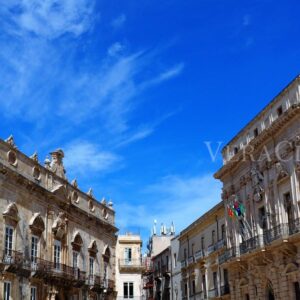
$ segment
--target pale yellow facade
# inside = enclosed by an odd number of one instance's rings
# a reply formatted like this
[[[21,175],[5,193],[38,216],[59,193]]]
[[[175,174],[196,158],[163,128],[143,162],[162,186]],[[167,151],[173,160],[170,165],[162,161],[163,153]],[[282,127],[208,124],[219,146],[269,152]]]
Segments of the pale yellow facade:
[[[39,163],[37,154],[28,157],[18,150],[11,136],[6,141],[0,140],[0,249],[1,253],[0,268],[1,273],[0,286],[0,299],[19,300],[19,299],[60,300],[115,299],[115,264],[116,228],[114,224],[114,218],[115,214],[111,203],[99,202],[95,200],[91,190],[87,193],[82,192],[78,187],[76,180],[69,182],[66,177],[63,162],[63,152],[58,150],[51,153],[51,160],[46,160],[44,167]]]

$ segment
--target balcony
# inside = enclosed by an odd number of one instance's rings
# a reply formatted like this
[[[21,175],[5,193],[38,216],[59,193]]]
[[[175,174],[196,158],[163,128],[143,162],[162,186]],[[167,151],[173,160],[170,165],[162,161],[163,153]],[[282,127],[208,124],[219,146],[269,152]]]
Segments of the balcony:
[[[269,244],[276,240],[285,238],[289,238],[288,237],[290,233],[290,227],[293,228],[292,226],[288,226],[290,225],[286,223],[284,224],[280,224],[264,232],[264,242],[265,244]],[[292,234],[292,229],[291,232]]]
[[[222,264],[237,256],[237,251],[235,247],[233,247],[228,249],[222,254],[220,255],[219,256],[218,258],[219,264]]]
[[[145,265],[141,262],[143,261],[139,259],[137,260],[129,260],[131,261],[124,259],[120,259],[119,262],[119,268],[120,272],[133,272],[142,271],[146,269]]]
[[[23,253],[16,251],[11,250],[7,250],[3,252],[2,262],[2,266],[3,264],[4,271],[14,273],[20,275],[18,276],[23,276],[28,277],[30,274],[30,262],[24,258]]]
[[[101,278],[98,274],[96,275],[89,274],[87,278],[86,283],[89,287],[90,290],[98,292],[102,291],[103,287],[103,281],[102,283]]]
[[[260,248],[260,242],[261,238],[260,236],[256,236],[244,241],[240,244],[240,254],[245,254],[253,251],[259,248]]]
[[[221,296],[222,296],[226,295],[230,293],[230,289],[229,284],[224,284],[226,285],[221,286],[220,291]]]
[[[194,263],[195,261],[195,257],[194,256],[190,256],[188,259],[188,265],[190,265]]]
[[[225,244],[225,239],[222,239],[218,241],[215,246],[216,250],[216,251],[222,249],[224,246],[225,248],[226,242]]]
[[[185,259],[186,260],[182,260],[181,263],[181,268],[186,268],[187,266],[187,260]]]
[[[207,294],[208,294],[208,299],[214,298],[218,297],[218,289],[216,288],[209,290]]]
[[[81,271],[79,268],[75,268],[73,269],[74,275],[74,279],[73,283],[74,287],[80,287],[84,285],[86,280],[86,272]]]
[[[216,249],[215,244],[210,244],[212,245],[208,246],[207,253],[209,255],[215,251]]]
[[[196,252],[194,258],[195,256],[195,260],[197,261],[200,260],[205,257],[205,255],[204,250],[200,250]]]

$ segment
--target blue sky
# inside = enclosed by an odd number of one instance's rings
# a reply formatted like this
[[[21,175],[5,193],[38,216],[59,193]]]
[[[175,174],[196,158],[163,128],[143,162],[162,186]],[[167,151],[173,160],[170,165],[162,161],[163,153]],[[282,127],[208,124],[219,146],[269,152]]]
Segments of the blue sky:
[[[60,147],[65,151],[65,163],[69,180],[77,177],[80,189],[87,191],[91,186],[98,199],[105,197],[114,201],[119,231],[141,232],[144,238],[148,236],[154,219],[169,225],[173,219],[178,232],[220,200],[220,184],[211,176],[221,165],[220,157],[213,163],[203,142],[226,142],[280,91],[300,70],[299,1],[263,0],[259,1],[215,0],[171,1],[144,0],[140,1],[46,0],[0,0],[0,93],[1,139],[13,134],[19,149],[29,155],[38,150],[41,163],[51,150]]]

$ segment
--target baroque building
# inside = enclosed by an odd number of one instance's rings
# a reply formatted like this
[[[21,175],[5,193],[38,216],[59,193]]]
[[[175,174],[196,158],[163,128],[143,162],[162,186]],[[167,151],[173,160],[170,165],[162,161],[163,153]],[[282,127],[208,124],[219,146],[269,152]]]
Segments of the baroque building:
[[[0,299],[7,300],[62,300],[115,299],[115,254],[116,240],[115,213],[111,202],[106,203],[105,199],[100,203],[94,197],[91,189],[86,193],[82,192],[78,187],[76,180],[69,182],[66,177],[63,162],[64,154],[62,150],[57,150],[51,153],[51,160],[46,159],[44,166],[39,163],[37,153],[29,157],[18,150],[11,135],[6,141],[0,140],[0,249],[2,254],[0,262]]]
[[[214,176],[223,182],[223,192],[222,197],[225,210],[225,218],[227,237],[227,251],[219,256],[220,265],[230,270],[229,279],[232,300],[245,299],[268,300],[279,299],[300,299],[300,212],[299,208],[300,198],[300,87],[300,77],[298,76],[285,88],[251,121],[235,136],[223,150],[223,166]]]
[[[177,299],[195,299],[199,300],[206,299],[229,299],[228,269],[220,264],[219,260],[219,256],[223,254],[225,250],[226,240],[226,235],[224,213],[224,207],[222,202],[221,202],[200,217],[181,232],[178,238],[179,242],[179,259],[181,263],[181,295]]]
[[[128,233],[127,234],[118,236],[116,251],[116,257],[117,261],[116,266],[116,281],[117,299],[142,299],[143,293],[142,274],[145,267],[144,263],[142,259],[142,255],[141,251],[142,243],[141,236]]]

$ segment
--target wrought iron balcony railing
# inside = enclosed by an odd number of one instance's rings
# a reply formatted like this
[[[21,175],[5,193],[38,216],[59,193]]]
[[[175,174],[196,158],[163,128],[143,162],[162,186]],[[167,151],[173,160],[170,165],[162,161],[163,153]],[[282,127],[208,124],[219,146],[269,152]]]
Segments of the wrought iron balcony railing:
[[[2,259],[2,263],[5,267],[5,271],[13,273],[17,273],[22,276],[29,276],[30,272],[30,261],[24,258],[24,257],[23,253],[18,251],[14,251],[10,249],[6,249],[3,253]]]
[[[218,289],[216,288],[212,288],[214,289],[209,290],[207,294],[208,296],[208,298],[213,298],[218,297]]]
[[[240,245],[240,254],[244,254],[252,251],[260,247],[260,240],[261,240],[260,236],[256,236],[242,242]]]
[[[196,252],[195,253],[195,260],[197,261],[203,259],[205,257],[205,253],[204,250],[200,249],[202,250],[200,250]]]
[[[181,268],[183,268],[187,267],[187,260],[185,259],[186,260],[182,260],[181,263]]]
[[[195,258],[193,254],[192,256],[189,256],[188,261],[189,266],[190,265],[194,263],[195,262]]]
[[[264,242],[265,244],[269,244],[276,240],[280,239],[281,238],[286,238],[289,236],[290,232],[289,228],[289,224],[285,223],[281,224],[280,224],[268,230],[265,230],[264,235]]]
[[[144,264],[143,263],[141,259],[132,260],[120,259],[119,260],[119,267],[120,271],[125,270],[129,270],[127,271],[134,270],[142,270],[146,269],[146,265]]]
[[[207,253],[208,255],[212,253],[216,250],[215,244],[210,244],[212,245],[209,245],[207,249]]]

